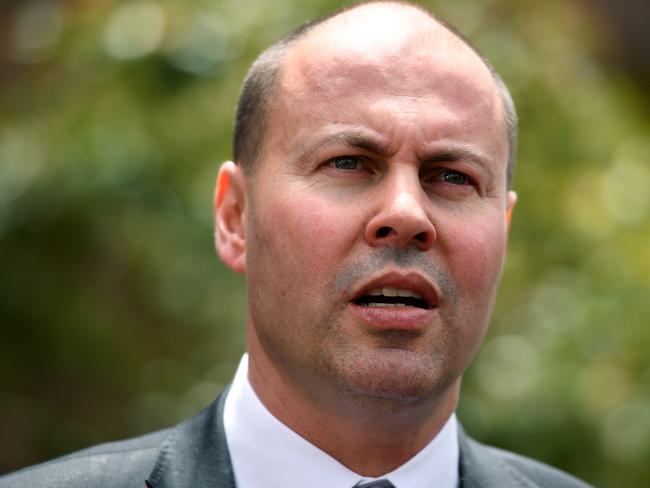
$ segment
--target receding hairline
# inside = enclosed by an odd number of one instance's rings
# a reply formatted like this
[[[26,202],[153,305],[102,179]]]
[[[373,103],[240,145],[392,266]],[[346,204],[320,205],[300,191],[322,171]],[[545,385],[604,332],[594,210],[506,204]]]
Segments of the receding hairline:
[[[300,36],[294,39],[296,42],[318,34],[318,32],[330,28],[335,23],[346,17],[351,17],[364,15],[363,10],[375,10],[379,11],[386,10],[394,10],[398,12],[413,13],[413,19],[421,18],[436,25],[444,28],[448,31],[457,36],[457,32],[453,29],[449,28],[448,24],[437,17],[432,13],[421,6],[404,1],[399,1],[372,0],[362,2],[337,10],[314,21],[310,24],[308,28],[302,31]]]
[[[404,1],[396,0],[390,1],[372,0],[355,4],[335,11],[329,14],[303,24],[283,37],[268,48],[255,60],[246,77],[238,106],[235,131],[234,160],[246,170],[252,172],[263,155],[265,147],[266,127],[270,115],[271,101],[278,93],[287,55],[300,43],[307,40],[328,28],[330,24],[347,15],[361,15],[363,9],[385,8],[412,12],[432,25],[449,34],[451,39],[469,48],[483,63],[490,73],[502,104],[504,119],[506,126],[509,151],[507,165],[507,184],[510,188],[514,170],[517,139],[517,117],[515,107],[509,91],[503,80],[485,56],[468,38],[447,22],[421,6]],[[255,148],[242,148],[242,141],[238,139],[237,129],[242,121],[242,105],[251,79],[262,72],[266,74],[265,82],[256,87],[261,89],[259,94],[258,121],[243,120],[247,124],[255,127],[247,127],[248,131],[256,134],[245,134],[257,139]],[[242,149],[246,149],[247,157],[241,158]]]

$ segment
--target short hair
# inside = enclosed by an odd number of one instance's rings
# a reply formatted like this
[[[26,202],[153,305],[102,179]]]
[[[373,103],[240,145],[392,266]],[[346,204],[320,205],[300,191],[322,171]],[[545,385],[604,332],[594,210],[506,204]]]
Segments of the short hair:
[[[251,173],[264,152],[264,143],[269,115],[269,105],[277,91],[284,59],[287,52],[293,44],[304,37],[315,27],[324,23],[330,19],[362,5],[377,3],[387,3],[412,7],[424,13],[458,38],[477,54],[491,74],[503,105],[506,121],[509,150],[506,175],[507,187],[511,188],[514,172],[518,134],[518,119],[514,102],[509,90],[501,77],[479,49],[452,25],[421,7],[404,1],[370,1],[340,9],[311,21],[306,22],[277,41],[258,56],[249,69],[245,78],[237,106],[233,142],[233,160],[246,171]]]

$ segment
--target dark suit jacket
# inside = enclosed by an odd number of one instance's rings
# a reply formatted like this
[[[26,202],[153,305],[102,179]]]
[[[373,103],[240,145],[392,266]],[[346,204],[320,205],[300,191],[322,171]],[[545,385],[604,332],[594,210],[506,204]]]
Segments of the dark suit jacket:
[[[235,488],[233,474],[223,426],[224,392],[213,403],[197,416],[173,428],[129,440],[100,445],[1,477],[0,488],[146,488],[145,481],[152,488]],[[480,444],[471,439],[460,428],[459,433],[460,457],[460,488],[587,488],[586,484],[549,466],[517,455]]]

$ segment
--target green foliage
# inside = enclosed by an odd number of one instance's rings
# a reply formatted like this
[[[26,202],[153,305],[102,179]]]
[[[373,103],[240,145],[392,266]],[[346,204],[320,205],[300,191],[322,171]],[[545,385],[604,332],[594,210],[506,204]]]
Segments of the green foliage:
[[[129,2],[19,2],[7,22],[6,61],[0,80],[0,324],[0,470],[5,471],[102,440],[127,436],[168,425],[200,409],[228,382],[245,345],[245,295],[243,279],[228,272],[213,254],[211,191],[219,163],[229,158],[234,104],[246,67],[266,45],[301,22],[339,6],[339,2],[283,0],[277,2],[140,0]],[[569,2],[459,1],[420,2],[453,22],[482,48],[511,86],[522,121],[515,189],[520,193],[512,228],[509,257],[490,335],[466,377],[459,413],[468,431],[487,442],[537,457],[604,487],[645,485],[650,454],[650,327],[650,245],[650,143],[647,101],[624,74],[598,61],[594,53],[601,35],[588,13]]]

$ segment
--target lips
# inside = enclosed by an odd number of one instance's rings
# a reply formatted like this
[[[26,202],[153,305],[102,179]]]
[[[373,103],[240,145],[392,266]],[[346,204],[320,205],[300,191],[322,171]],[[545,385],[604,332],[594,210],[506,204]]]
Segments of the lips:
[[[354,302],[358,304],[370,307],[407,307],[428,308],[428,305],[421,295],[415,292],[405,289],[398,288],[390,286],[385,286],[371,290],[360,297]]]
[[[434,285],[420,274],[414,273],[404,274],[397,272],[382,275],[363,284],[353,293],[349,304],[353,313],[370,329],[379,330],[395,330],[417,332],[422,332],[435,318],[439,302],[439,295]]]
[[[416,273],[403,274],[395,272],[377,277],[360,286],[359,290],[354,293],[352,301],[358,305],[372,307],[413,307],[423,309],[435,308],[438,304],[438,294],[435,287],[424,277]]]

